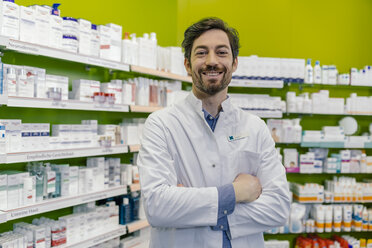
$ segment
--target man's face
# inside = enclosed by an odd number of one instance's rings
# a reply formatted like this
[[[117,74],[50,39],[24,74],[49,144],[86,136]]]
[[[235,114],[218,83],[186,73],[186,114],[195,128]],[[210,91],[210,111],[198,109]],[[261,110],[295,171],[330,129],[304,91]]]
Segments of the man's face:
[[[233,58],[230,43],[227,35],[224,31],[217,29],[212,29],[204,33],[194,41],[191,52],[190,61],[185,58],[185,67],[189,74],[191,74],[194,86],[200,91],[209,95],[214,95],[227,87],[231,80],[232,74],[237,69],[237,59],[233,60]]]

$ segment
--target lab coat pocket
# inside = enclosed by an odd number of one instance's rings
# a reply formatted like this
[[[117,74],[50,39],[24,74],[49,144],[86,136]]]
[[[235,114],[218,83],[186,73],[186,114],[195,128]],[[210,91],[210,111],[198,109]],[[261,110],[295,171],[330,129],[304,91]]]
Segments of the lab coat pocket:
[[[245,150],[243,151],[239,151],[238,154],[238,167],[239,173],[243,173],[248,174],[255,176],[259,173],[260,165],[260,154],[252,151]]]

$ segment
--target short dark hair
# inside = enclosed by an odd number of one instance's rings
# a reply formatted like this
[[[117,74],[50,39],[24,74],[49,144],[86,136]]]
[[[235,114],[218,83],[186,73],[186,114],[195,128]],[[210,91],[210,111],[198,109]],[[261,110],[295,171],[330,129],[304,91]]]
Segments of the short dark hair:
[[[205,32],[212,29],[219,29],[223,31],[227,34],[230,44],[233,56],[233,59],[237,58],[239,51],[240,46],[239,41],[239,35],[236,29],[229,27],[227,23],[220,19],[215,17],[211,17],[209,18],[205,18],[201,20],[187,28],[184,34],[184,39],[182,43],[182,47],[184,48],[184,57],[190,61],[191,53],[192,48],[194,40],[201,36]]]

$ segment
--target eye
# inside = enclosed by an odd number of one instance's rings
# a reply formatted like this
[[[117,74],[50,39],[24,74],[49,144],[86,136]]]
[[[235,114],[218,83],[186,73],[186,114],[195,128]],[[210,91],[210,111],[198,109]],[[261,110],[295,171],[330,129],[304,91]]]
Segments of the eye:
[[[200,51],[196,51],[195,55],[198,56],[203,56],[207,54],[208,53],[204,50],[198,50]]]
[[[221,56],[225,56],[228,55],[228,51],[224,50],[221,50],[217,51],[217,54]]]

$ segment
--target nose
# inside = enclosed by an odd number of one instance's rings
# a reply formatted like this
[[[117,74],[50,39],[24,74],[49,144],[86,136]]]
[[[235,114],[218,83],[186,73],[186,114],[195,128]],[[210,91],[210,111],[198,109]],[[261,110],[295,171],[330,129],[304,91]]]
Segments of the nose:
[[[211,66],[216,66],[218,63],[217,57],[215,53],[213,52],[209,52],[206,59],[206,65]]]

